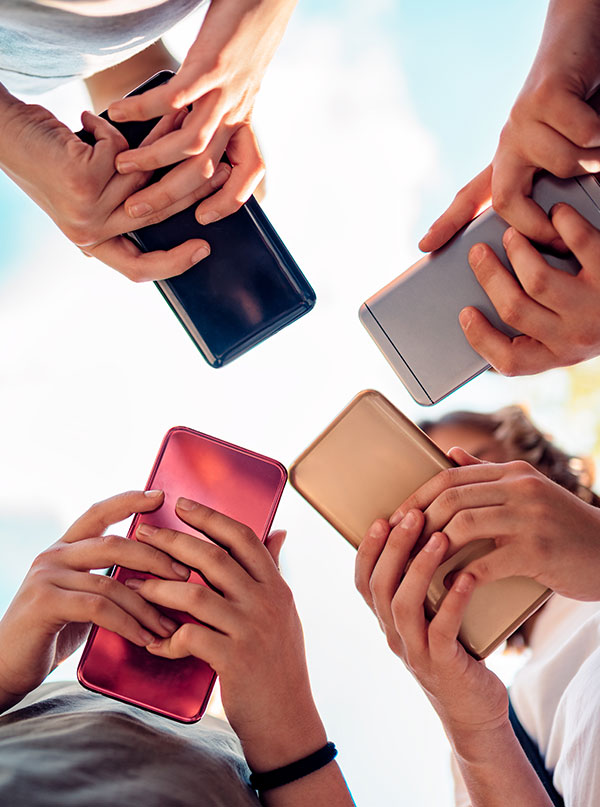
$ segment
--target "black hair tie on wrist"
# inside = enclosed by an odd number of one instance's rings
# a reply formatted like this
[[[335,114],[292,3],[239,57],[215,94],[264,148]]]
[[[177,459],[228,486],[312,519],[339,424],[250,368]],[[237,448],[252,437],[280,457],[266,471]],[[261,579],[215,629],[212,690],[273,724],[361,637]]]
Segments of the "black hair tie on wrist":
[[[250,784],[253,789],[262,792],[288,784],[320,769],[333,760],[337,754],[337,750],[333,742],[328,742],[324,747],[301,759],[276,769],[261,773],[250,773]]]

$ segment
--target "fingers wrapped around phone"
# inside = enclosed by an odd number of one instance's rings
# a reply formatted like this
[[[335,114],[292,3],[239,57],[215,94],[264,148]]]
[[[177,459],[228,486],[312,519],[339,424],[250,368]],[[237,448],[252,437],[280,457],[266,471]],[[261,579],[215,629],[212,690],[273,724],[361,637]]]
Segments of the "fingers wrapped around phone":
[[[486,481],[493,481],[501,478],[503,472],[501,463],[490,463],[482,461],[460,448],[453,448],[450,453],[453,460],[460,462],[460,467],[452,467],[441,471],[425,483],[401,504],[398,508],[390,517],[389,522],[391,526],[397,525],[411,509],[415,508],[426,513],[431,504],[445,491],[465,485],[469,485]],[[428,528],[426,514],[426,529]]]
[[[447,539],[443,533],[434,533],[424,547],[415,557],[394,596],[391,603],[392,623],[388,629],[402,640],[406,661],[417,674],[424,657],[428,656],[434,664],[455,660],[456,654],[466,654],[456,641],[464,613],[474,588],[474,580],[470,575],[460,574],[453,583],[437,613],[430,622],[426,619],[424,606],[431,581],[440,564],[448,545]]]
[[[169,529],[156,529],[144,523],[137,531],[137,539],[161,549],[199,572],[209,585],[152,580],[129,579],[126,584],[157,605],[187,613],[204,625],[185,623],[166,641],[153,643],[149,648],[151,652],[170,657],[197,655],[212,664],[209,654],[219,646],[218,635],[241,639],[240,631],[246,630],[248,614],[263,610],[265,585],[281,580],[274,559],[250,528],[210,508],[187,499],[178,499],[177,512],[180,517],[212,540],[208,541],[196,536]]]
[[[89,622],[113,632],[140,646],[147,646],[155,639],[155,635],[162,637],[170,636],[177,626],[173,621],[164,616],[152,605],[120,582],[109,577],[63,569],[54,574],[46,593],[45,613],[52,614],[52,629],[56,630],[68,623],[85,623]]]
[[[358,550],[355,571],[356,587],[377,617],[383,630],[393,621],[390,610],[390,603],[403,575],[415,545],[420,535],[424,521],[423,514],[417,510],[410,510],[400,524],[392,529],[385,520],[379,519],[370,527]]]

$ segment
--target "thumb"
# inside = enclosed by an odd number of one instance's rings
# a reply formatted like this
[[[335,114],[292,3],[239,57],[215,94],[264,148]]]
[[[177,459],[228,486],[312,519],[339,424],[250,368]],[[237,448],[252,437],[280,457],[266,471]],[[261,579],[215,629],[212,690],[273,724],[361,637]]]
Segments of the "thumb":
[[[461,466],[481,464],[486,464],[484,460],[479,459],[460,447],[456,446],[449,450],[448,454],[452,460]]]
[[[287,535],[287,530],[276,530],[268,535],[265,541],[265,545],[271,556],[278,569],[279,567],[279,558],[280,552]]]

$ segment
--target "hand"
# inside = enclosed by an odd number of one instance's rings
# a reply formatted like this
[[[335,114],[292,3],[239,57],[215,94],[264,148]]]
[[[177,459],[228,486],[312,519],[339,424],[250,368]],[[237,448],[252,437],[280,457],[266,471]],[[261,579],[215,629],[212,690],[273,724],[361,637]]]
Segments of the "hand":
[[[448,538],[442,533],[435,531],[404,572],[424,526],[424,516],[419,510],[410,509],[402,521],[393,526],[381,519],[374,522],[358,549],[356,565],[356,586],[378,618],[392,651],[401,658],[422,687],[442,721],[470,795],[472,807],[504,807],[511,804],[525,804],[538,807],[548,807],[549,801],[539,779],[528,762],[514,734],[508,718],[508,698],[505,686],[484,664],[468,655],[457,638],[461,622],[475,586],[474,578],[463,570],[454,581],[435,616],[429,623],[425,616],[424,605],[428,588],[448,549]]]
[[[553,482],[526,462],[484,463],[459,448],[450,450],[450,456],[463,467],[444,470],[426,483],[399,507],[389,520],[395,526],[412,507],[423,511],[426,517],[422,540],[442,529],[449,539],[446,556],[450,556],[467,543],[479,539],[495,539],[496,549],[464,567],[464,571],[480,584],[516,575],[529,577],[567,597],[590,601],[600,599],[600,587],[598,571],[600,567],[600,510]]]
[[[124,175],[140,170],[149,170],[183,161],[158,183],[132,196],[126,206],[132,215],[145,210],[144,215],[151,215],[175,199],[194,192],[197,186],[214,174],[225,151],[232,166],[231,174],[220,191],[201,204],[195,213],[199,223],[207,224],[235,212],[252,194],[264,175],[264,165],[250,121],[255,97],[266,69],[281,39],[296,0],[213,0],[199,33],[176,76],[167,83],[143,94],[114,102],[108,110],[113,121],[147,120],[192,106],[180,129],[156,140],[153,144],[120,153],[116,161],[117,169]]]
[[[152,218],[132,218],[125,210],[123,203],[134,191],[145,185],[151,175],[146,171],[121,177],[114,169],[115,156],[128,147],[124,137],[108,122],[87,112],[82,115],[83,127],[94,135],[96,143],[93,147],[84,143],[45,108],[22,104],[0,88],[0,165],[10,178],[48,214],[67,237],[87,254],[92,255],[135,281],[166,278],[183,272],[210,252],[205,240],[197,239],[188,241],[167,252],[157,251],[145,254],[121,234],[166,218],[191,203],[191,199],[181,199]],[[177,126],[183,116],[172,115],[162,120],[148,137],[148,141]],[[202,193],[206,195],[228,176],[228,170],[203,183]]]
[[[503,321],[524,334],[511,338],[493,327],[482,313],[473,307],[466,307],[459,315],[460,324],[472,348],[500,372],[508,376],[538,373],[554,367],[570,365],[600,355],[600,322],[598,316],[600,305],[600,232],[569,205],[561,203],[553,207],[550,220],[562,239],[583,267],[575,277],[551,266],[523,235],[510,228],[504,233],[503,244],[520,283],[504,267],[489,246],[480,243],[471,249],[469,259],[472,269]]]
[[[107,527],[136,513],[153,511],[163,502],[162,491],[126,493],[96,504],[74,523],[63,537],[37,557],[0,623],[0,645],[3,649],[0,661],[0,711],[13,705],[41,683],[51,670],[72,653],[84,639],[92,623],[115,632],[139,646],[149,645],[156,636],[170,636],[176,626],[136,593],[112,578],[90,571],[117,565],[158,575],[171,580],[188,579],[189,570],[161,551],[142,543],[113,535],[102,535]]]
[[[451,732],[455,729],[479,731],[495,729],[506,724],[508,717],[508,700],[505,686],[480,662],[469,656],[457,639],[459,628],[475,584],[474,577],[464,571],[454,581],[438,612],[430,623],[426,618],[424,608],[427,590],[450,545],[447,538],[442,532],[434,532],[404,573],[423,528],[424,518],[420,510],[410,509],[402,521],[392,528],[383,518],[376,520],[359,546],[356,563],[356,587],[375,614],[393,652],[400,657],[421,685],[441,718],[447,731]]]
[[[168,638],[155,641],[147,647],[148,652],[168,658],[195,656],[207,662],[220,677],[222,701],[229,721],[241,740],[248,763],[253,770],[269,770],[296,760],[320,748],[327,740],[312,698],[305,659],[302,630],[290,590],[279,573],[276,563],[285,533],[273,533],[266,548],[249,528],[209,508],[186,499],[178,499],[176,511],[181,520],[206,534],[214,543],[184,533],[141,525],[137,532],[137,538],[199,571],[208,582],[207,586],[192,583],[131,579],[125,583],[150,602],[189,613],[199,623],[184,623]]]
[[[586,0],[556,0],[551,3],[540,47],[533,66],[504,126],[492,164],[461,190],[448,209],[432,226],[419,245],[425,252],[439,248],[491,200],[496,211],[517,230],[532,240],[562,248],[560,236],[544,212],[531,198],[532,183],[536,170],[543,169],[563,178],[600,171],[600,121],[595,109],[585,100],[600,81],[600,53],[597,33],[600,22],[600,4]]]

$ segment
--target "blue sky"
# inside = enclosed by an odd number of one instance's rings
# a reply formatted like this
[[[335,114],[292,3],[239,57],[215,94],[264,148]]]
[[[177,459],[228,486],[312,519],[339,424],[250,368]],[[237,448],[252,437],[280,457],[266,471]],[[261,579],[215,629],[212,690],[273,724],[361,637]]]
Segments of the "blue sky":
[[[288,465],[361,388],[376,387],[413,418],[423,417],[358,323],[358,305],[418,258],[416,242],[462,184],[483,168],[493,153],[501,125],[524,78],[539,40],[546,4],[540,0],[506,0],[502,3],[374,0],[301,0],[282,46],[266,78],[256,110],[256,123],[268,166],[267,212],[318,293],[315,311],[224,370],[208,369],[152,286],[135,286],[96,262],[85,259],[7,179],[0,175],[0,219],[2,226],[0,277],[0,351],[2,459],[0,463],[0,535],[7,563],[0,578],[0,606],[8,603],[35,553],[47,546],[94,500],[143,484],[163,434],[171,425],[184,424],[277,458]],[[353,550],[289,488],[283,498],[275,525],[290,530],[282,558],[303,619],[315,694],[360,807],[393,804],[450,804],[448,750],[438,722],[415,683],[389,651],[352,584]],[[526,402],[543,425],[569,440],[579,435],[565,408],[569,380],[561,371],[529,379],[503,379],[487,374],[466,387],[431,414],[457,407],[491,409],[513,401]],[[43,101],[74,128],[85,100],[69,86]],[[172,35],[176,47],[190,37],[190,25]],[[72,676],[73,666],[58,671]]]

